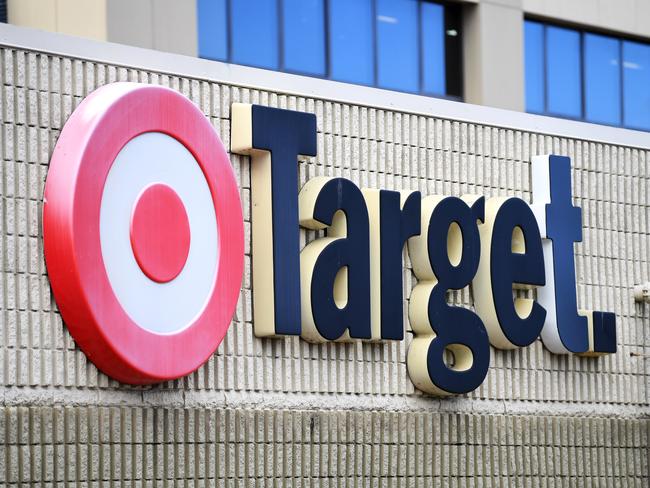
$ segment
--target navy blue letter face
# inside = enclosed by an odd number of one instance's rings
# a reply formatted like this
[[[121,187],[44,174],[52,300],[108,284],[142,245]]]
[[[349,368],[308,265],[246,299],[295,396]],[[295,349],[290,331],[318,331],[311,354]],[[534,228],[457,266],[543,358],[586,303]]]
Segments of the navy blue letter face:
[[[413,329],[416,335],[409,350],[408,365],[412,379],[420,389],[442,395],[464,393],[474,390],[483,382],[489,366],[490,354],[488,335],[480,318],[469,309],[449,305],[446,297],[448,290],[459,290],[470,284],[479,266],[480,252],[480,237],[477,222],[484,220],[484,198],[477,198],[470,207],[466,201],[455,197],[428,197],[423,200],[422,225],[426,232],[408,242],[415,274],[419,281],[412,294],[409,315]],[[445,361],[445,355],[453,354],[453,365]]]
[[[252,141],[254,149],[270,151],[272,160],[271,177],[273,239],[274,283],[274,289],[278,291],[275,295],[275,328],[277,334],[300,335],[300,285],[299,278],[298,183],[297,159],[299,155],[315,156],[317,154],[316,131],[316,117],[312,114],[271,108],[254,105],[252,109]]]
[[[478,270],[473,280],[472,286],[475,309],[485,325],[492,345],[503,350],[526,346],[535,341],[543,327],[547,315],[545,309],[532,298],[518,296],[513,298],[513,289],[525,289],[532,292],[545,284],[545,264],[541,237],[534,213],[526,202],[516,197],[494,197],[487,201],[485,207],[485,222],[480,226],[481,242],[481,257]]]
[[[420,192],[412,192],[407,195],[402,206],[399,192],[380,190],[380,267],[381,311],[381,339],[402,340],[404,332],[403,317],[402,270],[403,272],[402,255],[403,247],[409,238],[420,233],[420,227],[421,199]]]
[[[318,141],[315,115],[248,104],[232,104],[232,152],[251,156],[252,275],[254,332],[259,337],[298,335],[311,342],[367,340],[403,340],[405,332],[403,251],[405,243],[417,282],[409,296],[408,317],[413,335],[407,355],[408,374],[419,389],[438,395],[466,393],[478,387],[486,376],[490,360],[490,343],[501,350],[529,346],[541,335],[544,345],[554,353],[596,355],[616,352],[616,319],[613,313],[578,309],[574,252],[574,244],[582,239],[581,209],[572,205],[570,159],[558,156],[535,156],[532,160],[533,205],[514,197],[426,196],[412,190],[361,189],[351,181],[340,177],[315,177],[299,188],[298,156],[315,156]],[[471,284],[475,311],[447,302],[449,291],[462,290]],[[308,244],[301,250],[299,225],[309,230],[305,236]],[[537,297],[512,296],[515,289],[526,289]]]
[[[574,243],[582,240],[581,211],[579,207],[573,207],[571,199],[571,167],[569,157],[551,156],[533,156],[533,204],[543,240],[543,247],[546,277],[546,285],[538,290],[538,300],[547,311],[547,316],[541,336],[546,347],[554,353],[578,353],[588,355],[598,355],[615,350],[615,317],[611,315],[603,316],[601,312],[586,310],[577,310],[576,279],[574,257]]]
[[[546,310],[534,300],[518,299],[513,302],[512,285],[526,285],[543,286],[545,282],[544,261],[541,238],[535,217],[527,203],[517,198],[509,198],[500,206],[496,215],[493,228],[490,257],[492,294],[499,324],[504,335],[514,345],[522,347],[532,344],[540,334],[546,317]],[[516,236],[518,249],[513,249],[513,236]],[[520,315],[519,307],[524,308],[525,316]]]
[[[576,292],[575,266],[574,259],[574,243],[582,241],[582,226],[581,209],[572,205],[570,158],[551,155],[550,174],[550,189],[551,201],[546,206],[546,229],[548,238],[552,240],[554,275],[559,278],[555,280],[555,299],[558,329],[562,341],[566,348],[572,352],[578,353],[587,351],[588,343],[587,318],[578,314]]]
[[[371,339],[370,304],[370,267],[368,214],[364,198],[359,188],[353,183],[343,178],[315,178],[305,185],[300,195],[300,219],[303,226],[314,228],[327,228],[327,237],[316,240],[307,245],[301,254],[301,261],[303,289],[303,337],[309,340]]]
[[[312,114],[246,104],[233,104],[232,115],[232,152],[251,155],[251,209],[253,225],[252,233],[253,287],[256,291],[253,296],[255,334],[261,337],[280,335],[300,335],[301,329],[298,206],[298,155],[315,156],[317,152],[317,140],[316,117]]]

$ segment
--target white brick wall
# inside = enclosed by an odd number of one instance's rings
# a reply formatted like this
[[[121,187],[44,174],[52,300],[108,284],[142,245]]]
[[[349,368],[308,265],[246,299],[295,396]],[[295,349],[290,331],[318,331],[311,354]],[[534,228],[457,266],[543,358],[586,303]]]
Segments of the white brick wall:
[[[12,487],[26,481],[47,482],[133,481],[135,486],[156,486],[162,481],[197,480],[195,486],[226,484],[273,486],[273,480],[289,477],[292,486],[479,486],[648,486],[649,476],[650,307],[633,303],[632,285],[650,279],[650,150],[541,134],[298,96],[6,47],[0,51],[1,103],[0,310],[0,482]],[[491,368],[483,385],[470,395],[442,400],[415,392],[406,370],[405,356],[411,334],[401,343],[312,345],[295,338],[259,340],[252,335],[249,242],[241,296],[231,329],[215,355],[195,373],[181,380],[143,389],[120,384],[99,373],[76,346],[62,322],[49,288],[43,257],[40,210],[49,157],[65,120],[87,93],[104,84],[124,80],[170,86],[186,95],[203,110],[229,147],[230,103],[249,102],[317,113],[319,156],[300,162],[301,182],[318,175],[346,176],[361,186],[450,194],[516,195],[530,201],[530,156],[551,153],[572,156],[575,202],[583,207],[584,241],[575,247],[580,306],[617,313],[618,354],[596,359],[551,355],[538,341],[526,349],[492,352]],[[231,156],[241,190],[247,234],[250,230],[250,177],[248,157]],[[455,293],[454,300],[470,306],[469,291]],[[413,283],[407,268],[407,290]]]

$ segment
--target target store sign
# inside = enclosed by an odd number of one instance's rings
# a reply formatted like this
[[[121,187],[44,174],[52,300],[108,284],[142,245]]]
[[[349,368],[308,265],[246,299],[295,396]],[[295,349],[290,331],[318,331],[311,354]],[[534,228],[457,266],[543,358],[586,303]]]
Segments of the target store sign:
[[[172,89],[131,83],[116,83],[96,90],[81,103],[66,123],[53,152],[45,188],[43,216],[44,249],[49,278],[60,312],[75,341],[98,368],[120,382],[146,384],[182,377],[198,368],[213,354],[228,330],[238,298],[243,270],[244,242],[243,220],[238,186],[226,151],[214,128],[195,105]]]
[[[299,336],[310,342],[405,340],[405,314],[412,334],[405,363],[412,381],[420,390],[437,395],[466,394],[485,380],[493,349],[510,349],[529,346],[539,337],[553,353],[595,356],[616,352],[616,318],[612,312],[578,309],[573,244],[582,240],[582,212],[572,204],[570,159],[563,156],[536,156],[532,162],[533,203],[514,197],[424,195],[414,190],[393,191],[358,187],[353,181],[339,177],[315,177],[299,188],[297,157],[317,155],[316,117],[311,114],[247,104],[232,105],[232,151],[251,156],[253,327],[257,337]],[[46,263],[55,298],[72,336],[94,364],[111,377],[127,383],[146,384],[182,377],[200,367],[221,343],[230,324],[241,286],[244,248],[243,219],[239,191],[226,150],[205,116],[187,98],[167,88],[118,82],[99,89],[83,101],[65,125],[52,156],[44,197],[44,242]],[[404,310],[403,249],[408,253],[416,281]],[[473,309],[448,303],[447,293],[472,287]],[[300,227],[326,233],[300,249]],[[528,290],[528,295],[513,296],[513,290]]]

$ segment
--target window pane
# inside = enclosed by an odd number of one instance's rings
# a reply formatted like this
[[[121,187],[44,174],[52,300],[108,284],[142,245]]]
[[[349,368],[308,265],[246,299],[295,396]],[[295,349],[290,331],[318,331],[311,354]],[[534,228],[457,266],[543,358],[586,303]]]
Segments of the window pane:
[[[552,114],[578,118],[582,116],[581,91],[581,70],[580,37],[579,32],[568,29],[551,26],[546,26],[546,35],[547,97],[547,111]]]
[[[650,45],[625,41],[623,45],[624,106],[624,124],[629,127],[639,129],[650,130]]]
[[[330,50],[331,76],[337,80],[372,85],[374,81],[373,34],[371,0],[330,0],[329,20],[330,24]]]
[[[278,29],[277,0],[231,0],[232,32],[232,62],[274,69],[278,69]]]
[[[417,0],[377,0],[377,33],[378,85],[382,87],[406,91],[417,92],[419,88],[418,51]]]
[[[226,0],[198,0],[197,8],[198,26],[198,45],[199,57],[220,60],[227,60],[227,27]]]
[[[422,2],[421,7],[422,51],[422,72],[423,91],[427,93],[446,94],[445,44],[444,9],[442,5],[426,2]]]
[[[545,111],[544,102],[544,37],[544,25],[534,22],[526,21],[524,29],[525,43],[525,94],[526,110],[529,112],[536,112],[541,113]]]
[[[288,70],[317,75],[325,76],[325,54],[324,11],[323,0],[283,0],[284,66]]]
[[[620,111],[621,107],[620,92],[620,41],[614,38],[592,34],[584,34],[584,54],[585,60],[584,64],[585,82],[585,117],[588,121],[617,125],[621,123]]]

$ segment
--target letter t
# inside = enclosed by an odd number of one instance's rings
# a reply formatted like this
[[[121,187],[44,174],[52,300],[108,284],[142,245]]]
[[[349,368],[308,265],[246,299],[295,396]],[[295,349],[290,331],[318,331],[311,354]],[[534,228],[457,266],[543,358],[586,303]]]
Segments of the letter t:
[[[279,335],[301,335],[301,315],[298,195],[299,186],[297,161],[298,155],[315,156],[317,152],[317,140],[316,117],[312,114],[255,105],[234,103],[232,107],[232,152],[251,155],[252,244],[253,300],[255,334],[260,337]]]

